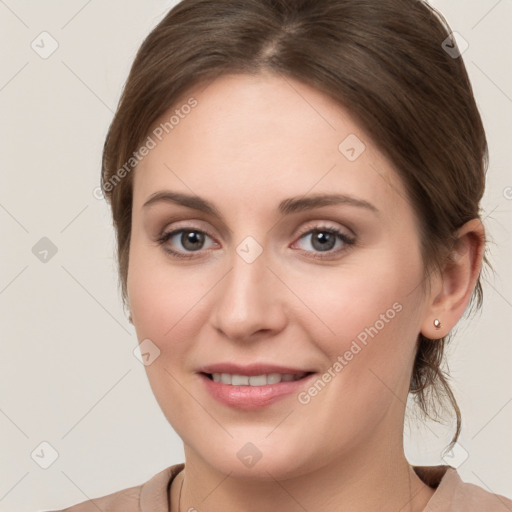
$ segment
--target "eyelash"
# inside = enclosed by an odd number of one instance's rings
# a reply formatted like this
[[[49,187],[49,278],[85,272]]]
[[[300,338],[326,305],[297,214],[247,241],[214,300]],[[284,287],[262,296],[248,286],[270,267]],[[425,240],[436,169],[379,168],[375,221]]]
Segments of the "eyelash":
[[[319,225],[309,229],[299,234],[299,240],[308,235],[318,232],[327,233],[335,235],[337,239],[343,241],[344,247],[335,251],[316,252],[311,256],[315,259],[327,259],[346,251],[357,242],[356,240],[336,228]],[[190,232],[203,234],[213,239],[213,237],[207,232],[203,230],[191,227],[184,227],[165,233],[165,232],[157,239],[157,243],[162,246],[170,240],[174,235],[184,232]],[[164,250],[172,256],[181,259],[191,259],[195,257],[195,254],[201,251],[193,251],[187,255],[169,248],[165,246]],[[310,253],[313,251],[308,251],[302,250],[302,252]]]

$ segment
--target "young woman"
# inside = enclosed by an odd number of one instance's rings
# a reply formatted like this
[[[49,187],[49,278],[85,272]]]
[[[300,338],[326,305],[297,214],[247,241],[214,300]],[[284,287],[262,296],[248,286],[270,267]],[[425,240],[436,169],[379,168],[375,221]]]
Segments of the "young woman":
[[[448,336],[472,301],[481,302],[480,276],[486,235],[478,212],[484,189],[487,152],[485,133],[456,43],[443,19],[427,3],[414,0],[183,0],[153,30],[138,52],[104,147],[102,188],[112,207],[123,295],[136,330],[152,390],[165,416],[184,442],[185,462],[158,473],[147,483],[65,509],[74,512],[102,510],[160,512],[381,511],[512,511],[512,501],[462,481],[456,470],[448,466],[411,466],[403,453],[404,406],[410,392],[427,416],[432,399],[447,396],[457,416],[452,448],[460,432],[460,412],[440,365]]]

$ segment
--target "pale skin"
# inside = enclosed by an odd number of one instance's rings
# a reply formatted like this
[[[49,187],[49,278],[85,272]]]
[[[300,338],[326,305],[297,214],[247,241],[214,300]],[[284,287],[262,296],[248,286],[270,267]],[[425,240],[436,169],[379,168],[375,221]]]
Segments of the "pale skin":
[[[481,267],[484,230],[480,220],[471,220],[458,231],[459,242],[443,271],[430,274],[430,287],[425,289],[417,219],[397,172],[345,110],[319,91],[291,79],[264,74],[221,76],[206,87],[197,87],[185,96],[197,98],[198,106],[152,149],[135,170],[132,226],[127,287],[131,315],[140,341],[149,338],[162,353],[146,370],[151,387],[164,414],[184,443],[186,467],[170,486],[172,512],[178,512],[178,496],[182,482],[181,512],[194,508],[201,512],[345,511],[422,511],[434,492],[412,470],[403,451],[404,414],[418,333],[434,339],[447,335],[461,317],[469,301]],[[352,341],[397,303],[403,307],[309,404],[301,404],[294,394],[256,411],[242,411],[218,402],[207,393],[196,371],[202,365],[228,361],[243,364],[262,361],[314,369],[320,377],[350,346]],[[370,204],[374,208],[346,202],[283,214],[277,208],[284,199],[310,197],[323,194],[341,194]],[[221,216],[163,200],[143,206],[156,192],[169,191],[198,196],[213,205]],[[356,242],[352,246],[337,237],[331,249],[322,252],[309,230],[333,228]],[[350,134],[355,134],[367,147],[355,161],[349,161],[337,147]],[[157,238],[178,228],[204,232],[204,242],[184,248],[181,232],[159,245]],[[250,235],[264,251],[249,264],[235,250]],[[253,468],[242,464],[236,453],[250,441],[263,455]],[[183,260],[166,252],[165,247],[193,257]],[[439,330],[432,323],[437,317],[443,324]]]

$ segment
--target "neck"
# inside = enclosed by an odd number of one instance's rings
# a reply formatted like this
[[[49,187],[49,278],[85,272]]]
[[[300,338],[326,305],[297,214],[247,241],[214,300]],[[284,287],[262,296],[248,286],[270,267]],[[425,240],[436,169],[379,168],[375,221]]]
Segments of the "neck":
[[[369,510],[412,512],[422,512],[435,491],[420,480],[408,463],[402,449],[400,455],[388,453],[393,450],[375,451],[369,445],[363,454],[348,454],[314,470],[283,479],[273,477],[267,472],[268,478],[247,479],[221,473],[202,459],[190,447],[185,446],[186,466],[181,476],[171,490],[172,512],[182,512],[193,510],[204,512],[273,512],[277,509],[283,512],[294,512],[301,509],[310,512],[333,510],[344,512],[361,512]],[[178,498],[181,489],[181,507],[178,511]]]

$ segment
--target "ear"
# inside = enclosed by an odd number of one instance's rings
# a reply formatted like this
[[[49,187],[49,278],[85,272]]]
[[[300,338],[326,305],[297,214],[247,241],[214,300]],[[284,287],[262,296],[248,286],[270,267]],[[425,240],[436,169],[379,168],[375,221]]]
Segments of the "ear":
[[[460,319],[469,303],[481,270],[485,243],[485,231],[481,221],[477,219],[473,219],[461,227],[455,234],[456,241],[453,249],[448,256],[442,271],[432,278],[431,285],[431,290],[421,328],[421,333],[426,337],[432,339],[439,339],[447,335]],[[437,319],[441,323],[440,327],[436,328],[433,322]]]

